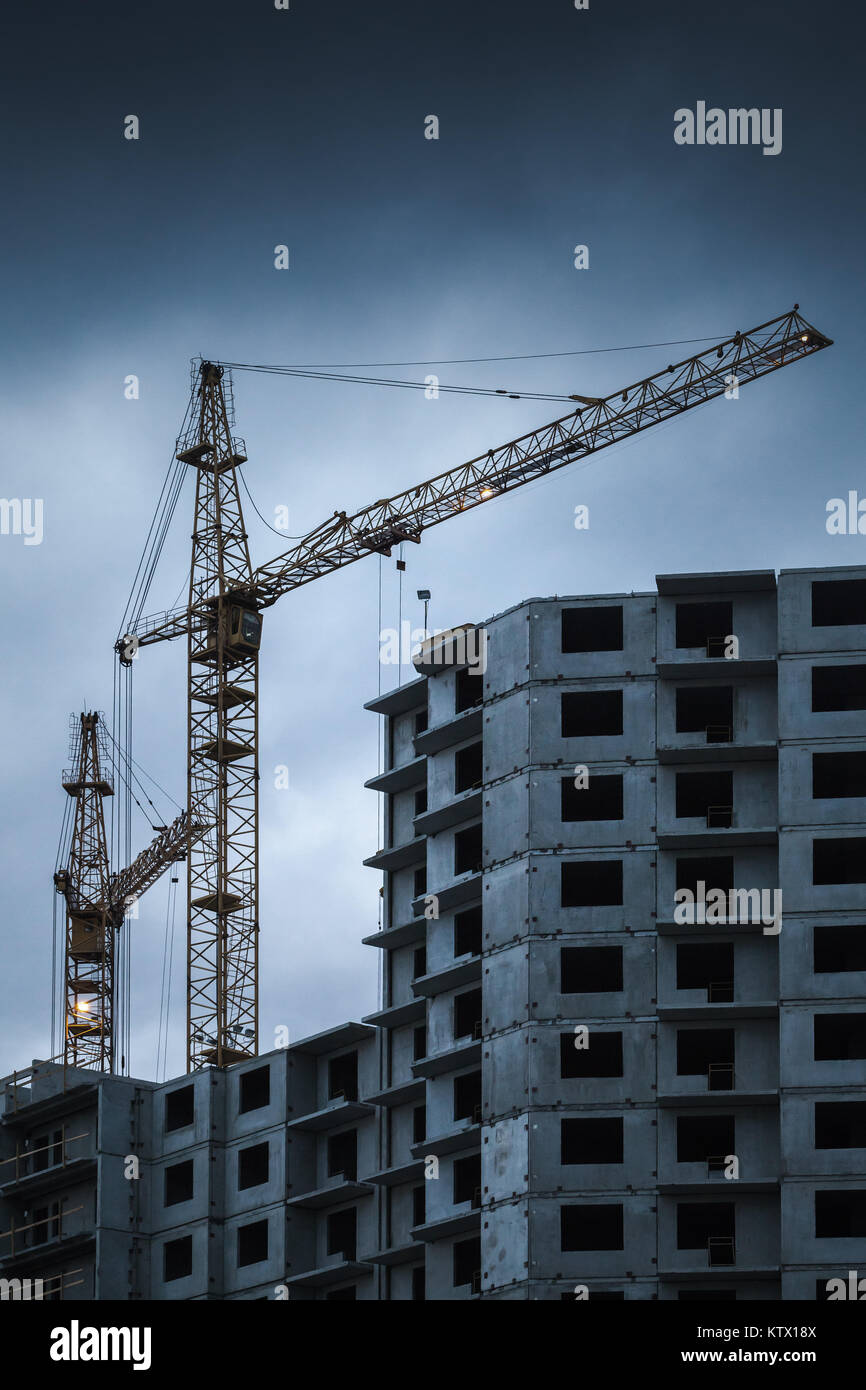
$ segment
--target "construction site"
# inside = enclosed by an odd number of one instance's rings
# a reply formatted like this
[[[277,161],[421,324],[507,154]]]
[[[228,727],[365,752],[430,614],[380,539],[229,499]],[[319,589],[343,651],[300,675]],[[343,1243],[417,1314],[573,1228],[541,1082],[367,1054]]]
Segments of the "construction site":
[[[251,559],[242,501],[246,447],[235,428],[231,377],[247,365],[196,359],[189,401],[119,633],[111,718],[91,708],[73,715],[54,891],[60,917],[51,1046],[0,1082],[0,1278],[5,1297],[71,1301],[827,1300],[863,1254],[866,1220],[866,565],[657,574],[653,591],[530,597],[491,616],[459,612],[416,644],[411,677],[383,693],[351,692],[381,726],[381,760],[364,785],[382,802],[381,839],[363,862],[380,877],[380,927],[363,939],[380,961],[380,998],[358,998],[356,1019],[265,1051],[260,1046],[259,974],[268,959],[269,923],[260,918],[259,654],[267,645],[267,610],[285,595],[367,557],[401,556],[431,529],[543,478],[833,346],[797,307],[600,397],[570,395],[564,416],[353,514],[340,510],[257,569]],[[186,897],[186,1071],[166,1081],[130,1075],[129,945],[140,897],[167,875]],[[149,648],[178,639],[187,652],[186,805],[143,849],[134,840],[130,808],[147,795],[131,752],[132,677],[146,683]],[[182,606],[150,616],[143,611],[167,531],[190,473],[195,487],[188,593]]]

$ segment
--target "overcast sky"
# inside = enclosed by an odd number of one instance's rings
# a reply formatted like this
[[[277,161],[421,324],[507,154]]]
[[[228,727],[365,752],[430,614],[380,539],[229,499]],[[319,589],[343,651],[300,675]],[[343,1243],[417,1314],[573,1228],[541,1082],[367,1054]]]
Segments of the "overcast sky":
[[[3,497],[43,500],[43,543],[0,535],[5,634],[0,1074],[49,1053],[52,874],[65,796],[60,787],[70,711],[111,708],[115,637],[187,398],[192,355],[255,363],[379,363],[551,353],[725,336],[799,305],[835,347],[724,399],[429,533],[407,556],[403,615],[420,626],[419,586],[432,589],[431,626],[483,619],[529,596],[648,590],[659,572],[862,563],[866,538],[827,535],[826,500],[866,486],[863,469],[862,38],[852,6],[795,1],[717,6],[596,0],[579,12],[571,0],[440,0],[434,7],[378,0],[293,0],[287,12],[265,1],[17,6],[3,33]],[[377,720],[361,706],[378,692],[378,561],[373,558],[283,599],[266,613],[261,667],[262,1049],[282,1024],[295,1039],[376,1008],[377,951],[359,944],[377,925],[379,876],[360,864],[377,846],[377,798],[361,784],[377,770]],[[441,471],[564,413],[554,404],[235,374],[236,427],[247,443],[246,481],[264,517],[287,505],[293,534]],[[522,390],[607,395],[701,346],[382,371],[384,375]],[[144,651],[135,668],[135,757],[179,803],[185,788],[185,651],[179,642]],[[134,928],[132,1073],[154,1075],[168,884],[164,878],[142,902]],[[782,110],[782,149],[676,144],[674,112],[698,105]],[[148,607],[172,605],[188,571],[192,469]],[[184,1070],[184,925],[178,912],[167,1075]],[[256,565],[286,548],[251,512],[247,520]],[[397,625],[397,578],[393,559],[383,562],[384,626]],[[590,506],[590,530],[574,530],[576,505]],[[275,789],[273,768],[289,767],[289,789]],[[285,244],[291,267],[277,271],[273,248]],[[589,268],[574,268],[574,246],[588,246]],[[123,138],[127,116],[139,117],[139,139]],[[127,376],[139,378],[139,400],[124,398]],[[428,116],[439,118],[438,140],[424,138]],[[135,849],[152,834],[137,816]]]

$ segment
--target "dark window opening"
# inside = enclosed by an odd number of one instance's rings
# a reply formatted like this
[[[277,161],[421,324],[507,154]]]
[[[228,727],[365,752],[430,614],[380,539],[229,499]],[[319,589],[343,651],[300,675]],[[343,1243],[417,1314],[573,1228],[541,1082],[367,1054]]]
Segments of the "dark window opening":
[[[348,1101],[358,1101],[358,1057],[357,1052],[351,1052],[329,1059],[328,1067],[328,1099],[342,1098]]]
[[[238,1159],[238,1190],[245,1190],[268,1183],[269,1178],[269,1145],[266,1141],[239,1150]]]
[[[866,796],[866,752],[812,753],[812,799],[861,797]]]
[[[355,1207],[329,1214],[327,1221],[327,1255],[340,1254],[346,1260],[354,1260],[356,1256],[357,1211]]]
[[[571,907],[621,905],[623,901],[623,866],[621,860],[607,859],[592,861],[572,861],[561,864],[561,907]]]
[[[458,1287],[469,1284],[473,1286],[473,1292],[480,1292],[481,1254],[481,1244],[480,1237],[474,1237],[467,1240],[456,1242],[453,1247],[453,1286]]]
[[[416,817],[426,812],[428,807],[428,796],[427,787],[416,791],[414,795],[414,814]]]
[[[729,686],[699,688],[683,687],[676,689],[676,732],[681,733],[705,733],[707,743],[718,743],[731,742],[733,738],[733,688]]]
[[[454,958],[467,954],[480,954],[482,949],[482,909],[479,905],[457,914],[454,918]]]
[[[623,1162],[624,1143],[623,1138],[623,1121],[621,1117],[604,1117],[600,1118],[570,1118],[561,1120],[560,1164],[567,1165],[618,1164]]]
[[[357,1131],[353,1129],[329,1136],[327,1147],[327,1169],[329,1177],[341,1176],[348,1181],[355,1181],[357,1177]]]
[[[734,996],[734,943],[678,943],[676,957],[677,976],[676,984],[677,990],[688,989],[706,990],[708,1003],[731,1002]]]
[[[591,774],[585,787],[576,788],[574,776],[561,778],[561,818],[563,822],[621,820],[623,816],[623,778],[621,774],[609,775]]]
[[[412,1199],[413,1209],[412,1222],[413,1228],[424,1224],[426,1217],[426,1185],[422,1184],[412,1189]]]
[[[416,898],[421,896],[427,892],[427,870],[425,865],[415,870],[413,880],[413,896]]]
[[[708,1079],[708,1090],[734,1090],[735,1034],[733,1029],[680,1029],[677,1033],[677,1075],[705,1075]]]
[[[813,885],[852,884],[866,883],[866,837],[858,837],[820,838],[813,840]]]
[[[678,1116],[677,1121],[677,1163],[706,1163],[735,1153],[735,1116],[699,1116]]]
[[[734,1264],[735,1220],[735,1204],[726,1202],[712,1203],[679,1203],[677,1209],[677,1248],[682,1250],[693,1249],[709,1249],[711,1264]]]
[[[866,580],[848,580],[844,581],[814,581],[811,587],[812,609],[812,626],[842,626],[866,624]]]
[[[421,1105],[414,1107],[412,1116],[413,1126],[413,1143],[419,1143],[425,1140],[426,1136],[426,1105]]]
[[[237,1232],[237,1267],[244,1267],[258,1263],[268,1258],[268,1220],[261,1220],[238,1227]]]
[[[621,1032],[600,1032],[592,1028],[585,1037],[571,1032],[560,1034],[560,1075],[562,1079],[618,1077],[623,1076],[623,1041]],[[575,1043],[585,1041],[589,1046],[576,1047]]]
[[[736,1289],[708,1289],[706,1290],[680,1290],[677,1295],[678,1301],[712,1302],[723,1301],[736,1301],[737,1296]]]
[[[724,656],[724,639],[733,633],[733,614],[732,603],[728,601],[681,603],[676,605],[676,649],[706,648],[709,655]]]
[[[418,1061],[424,1059],[427,1054],[426,1025],[418,1025],[413,1032],[413,1061]]]
[[[482,704],[483,700],[483,680],[479,665],[462,669],[457,673],[455,688],[455,710],[458,714]]]
[[[858,1189],[816,1190],[815,1195],[815,1238],[861,1238],[866,1236],[866,1190]]]
[[[848,1013],[828,1014],[820,1013],[815,1015],[813,1020],[814,1060],[857,1060],[866,1058],[866,1013]]]
[[[567,994],[618,992],[623,989],[622,946],[605,947],[572,947],[560,948],[560,993]]]
[[[866,709],[866,663],[812,667],[812,712],[822,712],[858,710]]]
[[[166,1094],[165,1099],[164,1126],[166,1133],[194,1124],[194,1085],[189,1085]]]
[[[356,1286],[350,1286],[326,1292],[325,1296],[325,1301],[357,1301],[357,1290]]]
[[[458,1040],[467,1037],[480,1038],[482,1034],[482,990],[479,988],[454,996],[454,1039]]]
[[[426,946],[420,946],[413,951],[413,979],[418,979],[422,977],[427,973],[426,960]]]
[[[815,1149],[854,1148],[866,1148],[866,1102],[815,1102]]]
[[[453,1083],[454,1093],[454,1120],[469,1119],[476,1123],[481,1122],[482,1086],[481,1071],[479,1070],[455,1078]]]
[[[428,711],[425,709],[416,713],[414,717],[414,733],[416,737],[426,731],[428,727]]]
[[[734,856],[699,857],[676,858],[676,884],[678,890],[687,889],[697,897],[697,883],[704,882],[706,895],[713,889],[720,889],[727,893],[734,887]]]
[[[239,1113],[245,1113],[268,1106],[270,1099],[270,1070],[268,1065],[242,1073],[240,1077],[239,1108]]]
[[[815,926],[813,937],[813,968],[815,973],[826,973],[866,971],[866,925]]]
[[[482,865],[482,824],[478,823],[454,834],[454,869],[455,875],[471,872],[480,872]]]
[[[561,1237],[561,1251],[623,1250],[623,1204],[609,1204],[587,1205],[568,1204],[560,1207]]]
[[[563,608],[561,615],[561,643],[563,653],[611,651],[623,649],[623,610],[621,606]]]
[[[623,734],[623,693],[621,689],[603,691],[569,692],[561,694],[561,736],[565,738],[578,737],[615,736]]]
[[[455,793],[461,793],[481,786],[483,780],[482,741],[459,750],[455,755]]]
[[[701,818],[709,827],[722,828],[729,827],[732,823],[733,795],[733,774],[729,771],[676,773],[676,818]]]
[[[413,1267],[411,1274],[411,1301],[425,1301],[426,1297],[425,1270],[425,1265]]]
[[[167,1207],[191,1200],[194,1194],[194,1164],[191,1159],[165,1168],[165,1179],[164,1204]]]
[[[469,1201],[475,1209],[481,1206],[481,1156],[478,1154],[455,1160],[453,1166],[453,1204],[458,1205]]]
[[[163,1276],[165,1283],[189,1276],[192,1272],[192,1236],[188,1235],[168,1242],[163,1246]]]

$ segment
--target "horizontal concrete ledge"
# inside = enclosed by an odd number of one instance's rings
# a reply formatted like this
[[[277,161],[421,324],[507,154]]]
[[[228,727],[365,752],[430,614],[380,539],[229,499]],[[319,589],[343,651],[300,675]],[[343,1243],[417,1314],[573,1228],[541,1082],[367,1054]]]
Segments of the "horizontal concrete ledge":
[[[463,821],[480,817],[483,809],[483,793],[481,789],[473,789],[459,795],[445,806],[421,814],[412,821],[416,835],[434,835]]]
[[[426,1005],[424,999],[413,999],[413,1000],[383,1009],[364,1017],[364,1022],[381,1027],[392,1028],[401,1027],[411,1023],[423,1021],[426,1015]]]
[[[772,1179],[751,1181],[731,1180],[718,1176],[699,1182],[659,1183],[657,1188],[658,1194],[676,1196],[697,1196],[714,1195],[722,1188],[726,1189],[725,1195],[731,1197],[744,1193],[768,1193],[779,1192],[781,1182]]]
[[[693,831],[663,832],[657,835],[658,849],[665,850],[711,848],[723,851],[725,847],[733,848],[751,846],[775,846],[778,842],[778,829],[774,826],[749,829],[744,828],[706,829]]]
[[[681,574],[656,575],[657,592],[661,596],[680,596],[710,593],[716,595],[760,591],[774,591],[776,587],[775,570],[724,571]]]
[[[323,1055],[361,1041],[374,1035],[375,1029],[358,1022],[347,1022],[290,1044],[288,1051],[316,1055]]]
[[[369,779],[364,783],[365,788],[384,793],[394,793],[426,784],[426,758],[420,757],[410,762],[384,772]]]
[[[774,742],[759,742],[751,744],[733,743],[703,744],[691,747],[658,746],[657,751],[658,762],[663,764],[736,762],[743,761],[775,761],[778,756],[778,744]]]
[[[419,866],[426,862],[426,838],[418,837],[401,845],[382,849],[362,861],[364,866],[389,872],[395,871],[415,864]]]
[[[435,753],[481,733],[483,725],[482,706],[475,706],[440,724],[435,726],[416,736],[414,742],[416,754],[425,755]]]
[[[699,1269],[659,1269],[658,1277],[661,1282],[711,1282],[736,1283],[741,1280],[756,1281],[774,1281],[781,1278],[780,1266],[761,1267],[757,1266],[739,1267],[735,1265],[718,1265]]]
[[[425,1166],[423,1158],[418,1158],[365,1177],[364,1181],[380,1187],[390,1188],[419,1180],[423,1177]]]
[[[71,1160],[48,1169],[17,1178],[9,1178],[0,1185],[0,1197],[7,1198],[16,1197],[31,1199],[60,1187],[67,1187],[74,1183],[89,1181],[97,1176],[97,1160],[94,1156]],[[14,1172],[14,1164],[6,1163],[0,1171]]]
[[[9,1278],[32,1271],[44,1271],[46,1266],[76,1258],[95,1251],[96,1247],[96,1238],[94,1232],[90,1231],[44,1242],[30,1249],[0,1259],[0,1274],[5,1278]]]
[[[289,1121],[286,1125],[287,1130],[324,1131],[362,1119],[368,1115],[375,1115],[375,1107],[364,1102],[354,1101],[340,1101],[320,1110]]]
[[[431,973],[413,980],[412,987],[416,995],[429,997],[480,979],[482,974],[481,956],[475,956],[457,963],[437,972]]]
[[[80,1085],[32,1103],[19,1104],[17,1110],[8,1109],[2,1113],[2,1122],[5,1127],[20,1124],[35,1125],[62,1115],[78,1111],[90,1105],[96,1106],[99,1088],[97,1085]]]
[[[426,920],[423,915],[417,917],[410,921],[391,928],[386,929],[362,938],[362,943],[384,949],[396,949],[403,946],[424,941],[426,937]]]
[[[312,1190],[286,1200],[286,1206],[315,1210],[320,1210],[374,1194],[374,1188],[366,1182],[345,1180],[332,1186]]]
[[[425,1243],[430,1243],[443,1239],[480,1229],[481,1213],[479,1208],[474,1210],[412,1228],[411,1233],[413,1240]]]
[[[763,933],[764,928],[762,923],[729,924],[683,924],[670,921],[658,921],[656,925],[656,932],[661,935],[681,936],[685,937],[696,936],[719,936],[726,937],[732,935]]]
[[[413,680],[373,699],[363,705],[364,709],[378,714],[392,716],[406,713],[413,709],[426,707],[427,700],[426,687],[426,678],[422,677]]]
[[[779,1006],[777,1001],[761,1001],[752,1003],[745,1003],[730,1002],[714,1004],[703,1004],[668,1006],[659,1005],[657,1011],[659,1020],[675,1021],[692,1019],[703,1021],[714,1019],[723,1021],[750,1018],[774,1018],[778,1016]]]
[[[722,1109],[731,1107],[766,1106],[777,1106],[779,1102],[779,1090],[749,1092],[733,1090],[729,1091],[717,1090],[705,1092],[676,1094],[672,1093],[660,1093],[657,1098],[659,1107],[666,1108],[713,1108]]]
[[[317,1288],[322,1288],[373,1272],[373,1265],[366,1261],[350,1260],[335,1265],[323,1267],[300,1274],[287,1277],[282,1281],[289,1286]]]
[[[446,887],[438,890],[431,890],[432,895],[436,897],[440,916],[475,899],[480,902],[482,889],[482,875],[480,871],[466,876]],[[425,896],[413,900],[413,910],[417,907],[422,912],[425,904]]]
[[[365,1100],[372,1104],[379,1106],[391,1107],[409,1103],[423,1099],[426,1091],[426,1082],[421,1078],[408,1080],[372,1094],[366,1095]]]
[[[380,1267],[389,1267],[407,1263],[418,1262],[421,1254],[417,1243],[413,1242],[407,1245],[393,1247],[364,1257],[366,1263]]]
[[[413,1073],[416,1077],[431,1078],[481,1062],[482,1040],[470,1040],[465,1043],[452,1047],[445,1051],[433,1054],[414,1063],[412,1067]]]
[[[456,1152],[480,1148],[481,1136],[481,1123],[470,1123],[463,1129],[435,1137],[426,1139],[412,1146],[410,1150],[414,1157],[424,1159],[428,1154],[438,1157]]]
[[[660,678],[669,680],[692,679],[707,679],[719,677],[724,673],[726,680],[776,675],[777,665],[775,657],[731,660],[721,657],[705,657],[700,660],[687,660],[657,663],[656,670]]]

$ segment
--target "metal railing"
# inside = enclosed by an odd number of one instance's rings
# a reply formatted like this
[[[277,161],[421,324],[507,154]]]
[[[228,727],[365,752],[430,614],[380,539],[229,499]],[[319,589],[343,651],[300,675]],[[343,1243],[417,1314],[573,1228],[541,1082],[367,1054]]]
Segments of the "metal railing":
[[[8,1251],[0,1250],[0,1258],[5,1259],[10,1258],[41,1245],[64,1239],[63,1219],[84,1210],[84,1205],[64,1210],[62,1201],[57,1204],[58,1210],[37,1221],[18,1226],[13,1222],[8,1231],[0,1232],[0,1241],[9,1238],[10,1246]],[[41,1240],[26,1240],[16,1249],[16,1236],[43,1226],[53,1226],[57,1228]]]
[[[53,1139],[38,1148],[23,1147],[17,1144],[15,1154],[0,1161],[0,1185],[13,1181],[19,1181],[24,1177],[30,1177],[37,1173],[48,1173],[53,1170],[65,1168],[70,1160],[66,1147],[77,1140],[89,1137],[91,1132],[87,1131],[72,1135],[66,1135],[66,1125],[62,1122],[59,1140]],[[35,1167],[29,1162],[38,1155],[57,1149],[61,1150],[60,1159]],[[3,1171],[8,1165],[15,1163],[14,1177]]]

